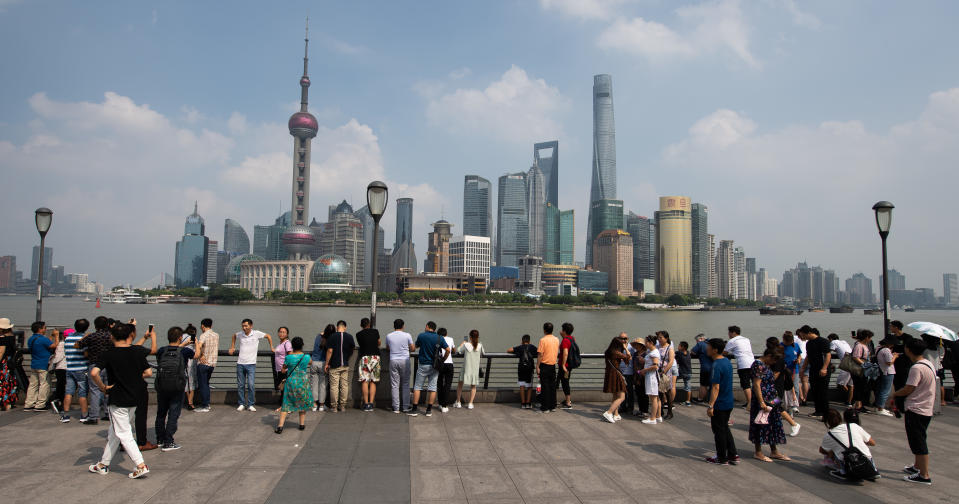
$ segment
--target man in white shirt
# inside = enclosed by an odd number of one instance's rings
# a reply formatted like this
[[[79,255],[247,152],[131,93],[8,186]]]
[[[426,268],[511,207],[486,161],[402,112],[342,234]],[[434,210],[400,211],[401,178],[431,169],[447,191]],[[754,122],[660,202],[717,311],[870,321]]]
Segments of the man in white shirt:
[[[724,353],[728,356],[735,359],[737,366],[737,373],[739,377],[741,387],[744,391],[746,402],[743,408],[748,408],[751,400],[751,396],[752,380],[750,374],[750,369],[755,359],[755,356],[752,350],[750,341],[741,335],[741,329],[737,326],[730,326],[728,329],[728,335],[729,339],[725,347]]]
[[[259,341],[265,337],[269,344],[269,348],[273,348],[272,337],[268,334],[253,329],[253,321],[248,318],[242,321],[241,326],[242,330],[234,334],[231,340],[231,346],[228,353],[232,355],[237,354],[237,364],[236,368],[238,401],[237,411],[243,411],[245,407],[248,411],[255,412],[255,368]],[[237,346],[240,347],[237,353]]]
[[[404,331],[405,322],[401,319],[396,319],[393,324],[394,330],[386,336],[386,345],[389,352],[389,370],[391,382],[392,408],[394,414],[409,410],[410,401],[410,388],[409,384],[410,372],[410,354],[415,348],[411,334]]]

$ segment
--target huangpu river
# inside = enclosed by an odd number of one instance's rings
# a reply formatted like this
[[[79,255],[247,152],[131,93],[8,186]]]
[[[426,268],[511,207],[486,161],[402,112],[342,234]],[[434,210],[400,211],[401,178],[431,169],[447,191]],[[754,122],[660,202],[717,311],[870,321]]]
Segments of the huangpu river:
[[[522,334],[530,334],[534,341],[541,335],[543,322],[553,322],[558,335],[560,323],[571,322],[575,328],[574,334],[583,352],[598,353],[605,349],[611,338],[624,330],[632,338],[648,335],[659,329],[668,330],[674,342],[685,341],[692,343],[696,334],[703,333],[710,337],[726,337],[728,325],[738,325],[753,344],[754,351],[761,351],[768,336],[781,336],[785,330],[794,330],[804,324],[817,327],[824,336],[833,332],[848,340],[853,329],[867,328],[878,334],[882,331],[883,315],[864,315],[860,308],[851,314],[831,314],[827,312],[806,312],[799,316],[762,316],[757,311],[713,312],[606,310],[489,309],[412,307],[382,307],[377,308],[377,325],[383,335],[391,331],[394,318],[402,318],[406,323],[406,330],[416,336],[430,319],[448,329],[450,336],[459,341],[472,329],[478,329],[487,352],[501,352],[519,343]],[[273,335],[280,326],[289,326],[291,336],[301,336],[308,346],[326,324],[342,319],[348,322],[350,333],[358,332],[361,318],[369,316],[369,309],[357,307],[319,306],[152,304],[102,304],[98,310],[94,303],[78,298],[50,297],[43,300],[43,318],[50,325],[72,325],[75,319],[82,317],[92,320],[99,315],[125,320],[134,317],[142,331],[150,324],[155,324],[161,345],[165,340],[164,332],[171,326],[193,324],[198,327],[201,319],[207,317],[214,319],[214,328],[221,336],[221,347],[228,349],[230,342],[228,335],[239,330],[242,318],[251,318],[256,328]],[[18,326],[29,326],[35,315],[35,298],[28,296],[0,296],[0,317],[8,317]],[[939,323],[959,330],[959,310],[921,310],[911,313],[895,310],[889,316],[906,324],[919,320]]]

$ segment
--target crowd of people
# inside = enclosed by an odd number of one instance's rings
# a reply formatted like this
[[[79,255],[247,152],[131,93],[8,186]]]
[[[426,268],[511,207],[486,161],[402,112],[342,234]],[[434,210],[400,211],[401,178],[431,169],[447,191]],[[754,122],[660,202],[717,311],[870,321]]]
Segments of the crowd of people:
[[[904,417],[906,436],[915,461],[904,469],[907,481],[931,484],[926,432],[931,419],[945,402],[943,371],[955,362],[955,353],[936,337],[906,335],[900,322],[892,321],[890,333],[876,343],[871,330],[853,331],[853,346],[833,334],[822,337],[818,329],[807,326],[768,339],[759,357],[738,326],[729,326],[726,339],[697,335],[692,347],[684,340],[675,345],[666,329],[631,341],[626,331],[612,338],[604,353],[603,391],[613,396],[601,419],[614,424],[630,414],[650,426],[672,419],[675,405],[705,404],[717,452],[705,460],[711,464],[736,465],[741,461],[730,428],[736,375],[749,415],[748,439],[754,446],[753,458],[765,462],[790,460],[783,450],[788,438],[800,434],[799,407],[812,404],[808,418],[823,423],[826,430],[820,448],[824,465],[839,479],[874,479],[879,476],[870,451],[877,441],[860,426],[859,414]],[[24,411],[57,410],[63,423],[70,423],[74,400],[79,407],[79,423],[89,425],[110,421],[107,443],[101,459],[88,470],[105,475],[117,449],[122,446],[137,467],[129,476],[138,479],[149,472],[141,452],[159,448],[162,452],[180,449],[174,438],[182,408],[202,413],[211,411],[210,383],[221,343],[210,318],[202,319],[199,331],[191,324],[168,328],[165,345],[158,344],[156,328],[148,326],[139,337],[136,319],[124,322],[100,316],[92,322],[80,318],[62,333],[39,320],[31,325],[29,370],[22,370],[10,320],[0,318],[0,408],[7,410],[16,404],[19,392],[25,391]],[[256,366],[261,340],[266,340],[272,353],[273,386],[282,397],[274,430],[281,435],[288,415],[297,413],[299,430],[305,429],[307,411],[345,412],[351,400],[351,382],[359,381],[362,412],[373,412],[383,350],[387,351],[392,412],[412,416],[432,416],[434,403],[443,414],[454,408],[473,409],[482,373],[480,362],[485,353],[479,331],[471,329],[458,346],[447,330],[430,320],[414,339],[402,319],[393,320],[393,330],[383,339],[364,317],[354,338],[344,320],[329,325],[315,338],[311,352],[304,351],[304,340],[281,326],[274,337],[255,328],[248,317],[231,337],[228,355],[235,355],[237,411],[256,412]],[[520,408],[549,412],[573,408],[569,379],[582,362],[572,323],[562,323],[558,337],[548,321],[535,345],[529,334],[521,335],[519,344],[506,350],[516,358]],[[152,377],[156,401],[154,444],[147,439],[147,380]],[[837,370],[836,382],[847,405],[842,412],[829,406],[830,379]],[[692,358],[699,361],[698,392],[692,393]],[[683,394],[677,402],[677,386],[681,379]],[[462,359],[457,376],[454,356]]]

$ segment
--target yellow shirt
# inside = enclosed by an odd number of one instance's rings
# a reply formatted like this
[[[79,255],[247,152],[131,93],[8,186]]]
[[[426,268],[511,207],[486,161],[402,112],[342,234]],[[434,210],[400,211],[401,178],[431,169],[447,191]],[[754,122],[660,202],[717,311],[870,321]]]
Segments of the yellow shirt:
[[[539,340],[538,349],[540,363],[548,365],[556,365],[558,361],[559,341],[554,335],[551,334],[545,335]]]

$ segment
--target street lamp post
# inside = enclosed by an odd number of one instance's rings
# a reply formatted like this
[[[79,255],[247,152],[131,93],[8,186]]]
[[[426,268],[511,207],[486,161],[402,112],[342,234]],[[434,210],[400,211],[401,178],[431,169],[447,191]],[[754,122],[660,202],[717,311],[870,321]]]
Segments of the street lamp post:
[[[889,334],[889,309],[890,305],[888,283],[887,247],[886,242],[891,225],[892,211],[894,206],[891,202],[885,201],[880,201],[873,206],[877,226],[882,243],[882,268],[883,272],[882,291],[884,323],[884,329],[883,336]]]
[[[388,189],[384,182],[378,181],[372,181],[367,188],[367,206],[371,216],[374,221],[372,263],[371,300],[371,306],[370,323],[372,328],[376,328],[377,284],[379,247],[378,240],[379,222],[385,211],[388,199]]]
[[[48,208],[42,207],[35,210],[35,221],[37,230],[41,237],[37,276],[36,322],[42,320],[42,306],[44,262],[45,244],[45,237],[51,225],[53,212]]]

